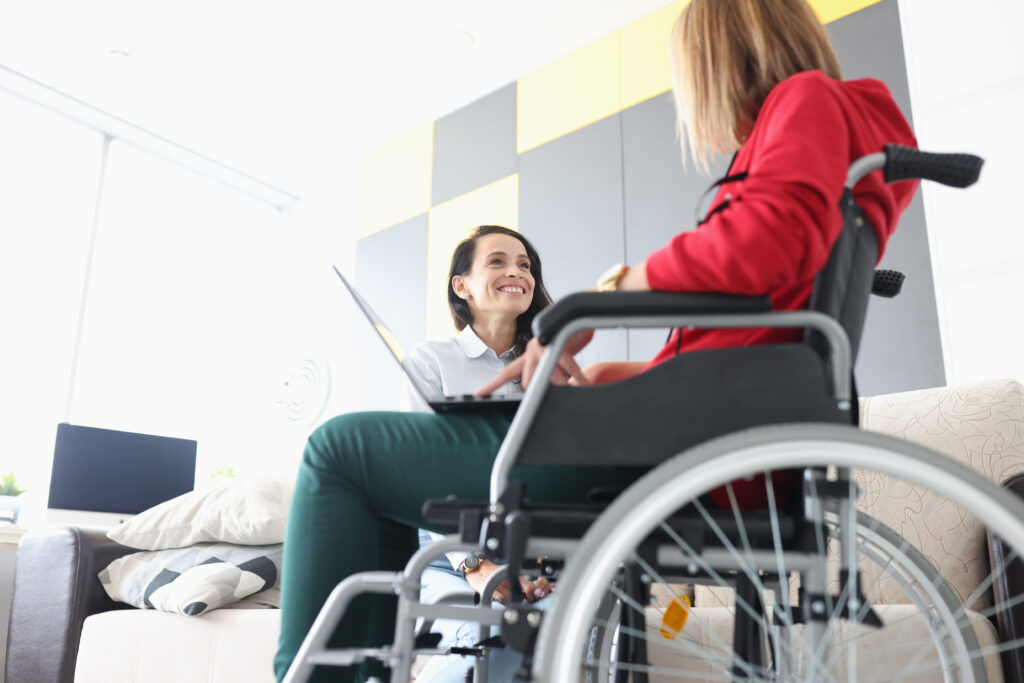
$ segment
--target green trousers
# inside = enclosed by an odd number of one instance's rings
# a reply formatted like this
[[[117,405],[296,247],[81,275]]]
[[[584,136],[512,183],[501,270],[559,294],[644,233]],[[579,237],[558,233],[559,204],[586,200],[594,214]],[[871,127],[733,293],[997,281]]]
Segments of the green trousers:
[[[284,548],[281,603],[282,626],[275,668],[280,681],[330,591],[343,579],[358,572],[374,570],[401,570],[418,546],[416,528],[431,528],[420,515],[424,501],[451,495],[475,500],[487,499],[491,466],[511,421],[499,416],[372,412],[341,415],[322,425],[309,437],[297,479]],[[593,488],[623,487],[641,474],[639,470],[607,467],[599,468],[526,467],[513,469],[512,478],[525,481],[528,498],[540,501],[582,502]],[[394,635],[395,598],[369,594],[355,599],[332,637],[332,647],[373,646],[391,643]],[[382,675],[379,668],[349,669],[320,667],[314,681],[361,681],[369,674]]]

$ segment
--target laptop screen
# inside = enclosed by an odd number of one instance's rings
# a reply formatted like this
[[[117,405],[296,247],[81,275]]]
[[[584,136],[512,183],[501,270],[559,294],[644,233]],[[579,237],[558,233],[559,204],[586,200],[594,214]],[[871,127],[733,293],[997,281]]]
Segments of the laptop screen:
[[[406,367],[406,352],[404,347],[397,336],[363,298],[337,267],[333,266],[335,272],[341,280],[357,305],[362,314],[366,317],[391,354],[396,360],[413,386],[426,402],[430,402],[444,399],[433,388],[424,384]]]
[[[192,490],[194,486],[197,441],[60,423],[57,430],[48,502],[48,508],[97,512],[135,514]]]

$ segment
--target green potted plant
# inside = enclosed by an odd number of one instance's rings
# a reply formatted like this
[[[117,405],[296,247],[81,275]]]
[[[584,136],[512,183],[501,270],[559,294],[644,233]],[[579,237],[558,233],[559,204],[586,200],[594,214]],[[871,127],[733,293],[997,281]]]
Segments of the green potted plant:
[[[0,523],[5,522],[16,523],[20,512],[20,502],[17,497],[26,491],[19,487],[16,476],[12,470],[6,474],[0,475]]]

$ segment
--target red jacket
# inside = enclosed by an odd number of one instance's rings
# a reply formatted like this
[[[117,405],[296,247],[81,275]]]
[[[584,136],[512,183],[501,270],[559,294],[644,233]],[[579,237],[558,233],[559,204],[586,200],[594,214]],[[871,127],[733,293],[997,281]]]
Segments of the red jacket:
[[[913,132],[883,83],[876,80],[836,81],[817,70],[794,75],[775,87],[764,102],[750,136],[735,159],[729,175],[748,172],[746,179],[721,186],[711,206],[716,207],[730,194],[729,204],[695,230],[681,233],[647,259],[647,278],[653,290],[688,292],[721,292],[750,295],[770,295],[774,310],[805,309],[810,296],[815,274],[823,268],[842,227],[839,203],[850,163],[861,156],[881,151],[887,142],[917,147]],[[885,184],[879,170],[862,179],[853,194],[878,233],[880,253],[916,190],[917,180]],[[679,344],[679,351],[791,341],[799,337],[800,331],[774,329],[686,330]],[[677,331],[651,364],[662,362],[676,353]]]

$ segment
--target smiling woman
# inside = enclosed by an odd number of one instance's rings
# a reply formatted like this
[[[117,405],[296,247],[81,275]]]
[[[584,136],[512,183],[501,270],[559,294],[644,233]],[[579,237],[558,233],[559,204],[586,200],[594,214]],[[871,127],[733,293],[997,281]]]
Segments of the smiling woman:
[[[448,274],[447,297],[452,320],[459,334],[445,341],[425,341],[413,348],[407,357],[408,370],[437,395],[458,395],[471,393],[490,380],[520,353],[531,336],[530,327],[535,315],[552,302],[543,281],[540,256],[530,242],[518,232],[502,226],[477,226],[454,250]],[[442,595],[462,594],[471,599],[477,593],[481,593],[488,578],[499,566],[475,555],[455,551],[436,560],[422,575],[421,599],[430,602]],[[461,683],[473,662],[468,658],[455,655],[434,657],[416,678],[423,683]],[[480,633],[477,624],[439,620],[432,629],[443,636],[440,647],[472,647]],[[519,658],[497,654],[491,657],[492,680],[510,680],[519,663]],[[403,408],[431,412],[408,379],[402,399]],[[520,588],[533,600],[545,596],[550,588],[546,581],[524,581]],[[495,392],[502,396],[522,396],[520,384],[508,382]],[[505,603],[511,591],[504,582],[490,599]],[[420,545],[432,542],[431,533],[421,529]]]
[[[491,462],[511,419],[507,414],[442,415],[431,412],[368,412],[342,414],[321,426],[310,437],[299,473],[286,537],[282,589],[282,629],[275,669],[282,677],[326,597],[341,578],[374,567],[401,568],[418,546],[416,530],[426,525],[421,512],[423,498],[464,497],[483,498]],[[426,341],[416,346],[406,358],[409,371],[438,394],[454,395],[472,393],[516,358],[529,340],[532,320],[551,300],[544,285],[540,256],[527,239],[514,230],[498,226],[479,226],[455,248],[449,271],[447,300],[458,335],[445,341]],[[440,559],[422,576],[424,598],[453,589],[479,594],[497,566],[470,554],[452,555]],[[583,501],[590,490],[621,483],[622,473],[614,468],[597,468],[565,483],[551,479],[551,468],[524,468],[523,475],[535,499]],[[393,635],[393,610],[373,596],[361,614],[346,615],[337,631],[338,643],[384,643]],[[462,681],[470,661],[457,656],[435,658],[416,680],[434,683]],[[473,646],[477,629],[457,622],[433,625],[447,637],[444,645]],[[534,584],[526,580],[520,587],[530,603],[544,597],[551,589],[544,579]],[[519,661],[493,655],[492,672],[507,671],[509,680]],[[509,381],[494,392],[501,395],[523,394],[521,385]],[[346,491],[374,490],[353,505],[353,497],[338,494],[337,486]],[[501,587],[486,599],[507,600],[511,589]],[[323,671],[326,680],[357,680],[356,672],[349,670],[338,679]],[[568,356],[564,371],[579,374],[579,369]],[[410,392],[406,391],[406,406],[416,407]],[[395,482],[379,487],[372,482]]]
[[[447,300],[454,327],[461,334],[448,340],[422,342],[409,353],[407,360],[410,371],[437,395],[453,396],[471,393],[491,379],[524,350],[530,338],[533,317],[552,302],[543,280],[540,256],[531,243],[518,232],[503,226],[486,225],[477,227],[454,248],[447,280]],[[418,393],[407,382],[401,405],[404,409],[428,410]],[[521,392],[519,386],[510,382],[497,390],[496,395],[513,395]]]
[[[448,302],[456,328],[461,331],[470,324],[479,334],[490,326],[512,323],[513,339],[517,352],[521,352],[531,334],[530,326],[535,315],[552,301],[543,283],[540,257],[533,245],[516,231],[500,226],[485,225],[475,228],[470,236],[458,245],[453,254],[448,280]],[[495,352],[501,353],[514,345],[510,344]],[[514,319],[505,321],[509,314],[514,314]]]

